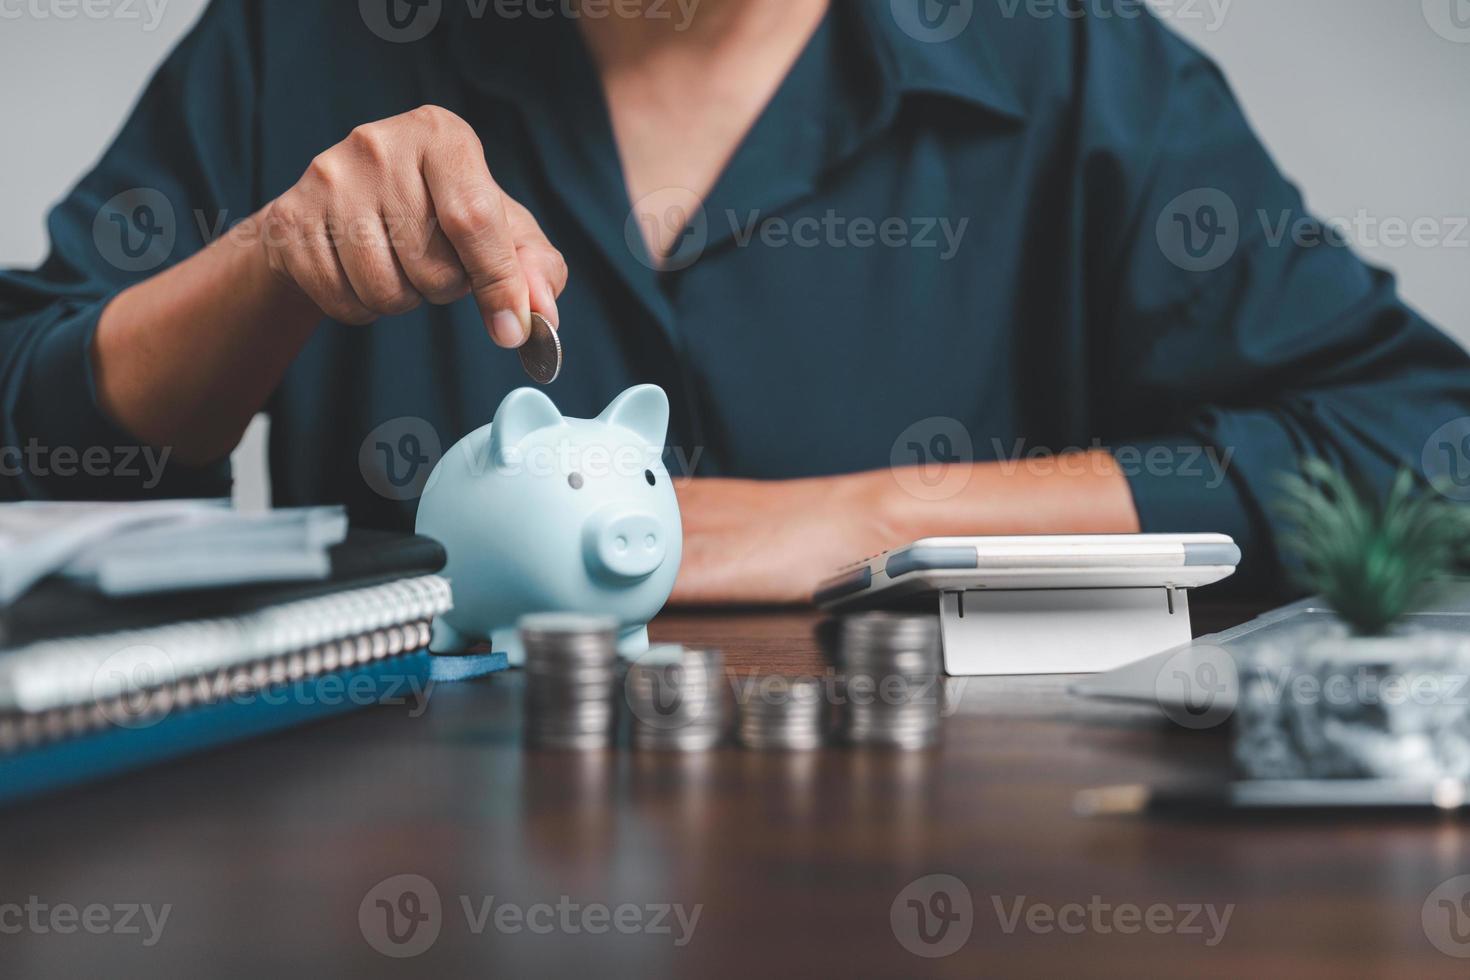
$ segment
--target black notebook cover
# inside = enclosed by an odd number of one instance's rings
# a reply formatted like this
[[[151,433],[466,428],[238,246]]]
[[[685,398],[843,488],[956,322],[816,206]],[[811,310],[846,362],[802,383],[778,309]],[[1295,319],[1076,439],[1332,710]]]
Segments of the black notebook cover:
[[[417,711],[426,710],[433,684],[474,679],[507,667],[503,653],[438,659],[423,649],[408,649],[400,655],[325,670],[271,688],[268,698],[255,690],[174,707],[140,725],[109,725],[0,753],[0,805],[23,800],[81,782],[117,775],[145,766],[318,720],[376,703],[404,705],[408,699]],[[282,603],[434,574],[446,564],[443,547],[429,538],[375,531],[352,531],[345,542],[332,549],[329,579],[118,598],[105,597],[63,580],[47,580],[1,615],[13,646],[50,638],[91,635],[204,618],[240,616]]]
[[[43,639],[114,632],[188,620],[240,615],[282,603],[409,577],[436,573],[443,568],[447,559],[442,545],[430,538],[390,532],[353,529],[342,543],[330,549],[331,572],[329,578],[121,597],[104,596],[83,585],[53,577],[42,582],[0,613],[0,649],[18,647]]]

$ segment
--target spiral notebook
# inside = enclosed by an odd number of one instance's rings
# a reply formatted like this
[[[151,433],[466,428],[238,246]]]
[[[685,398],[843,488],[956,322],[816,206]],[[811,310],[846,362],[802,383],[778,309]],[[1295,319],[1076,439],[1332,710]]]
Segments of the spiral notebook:
[[[505,667],[503,655],[436,659],[427,653],[431,621],[453,605],[449,582],[436,574],[444,565],[443,547],[425,537],[356,531],[331,551],[332,575],[324,581],[201,591],[146,598],[110,599],[60,581],[45,583],[0,616],[0,803],[369,705],[427,699],[433,682],[478,676]]]

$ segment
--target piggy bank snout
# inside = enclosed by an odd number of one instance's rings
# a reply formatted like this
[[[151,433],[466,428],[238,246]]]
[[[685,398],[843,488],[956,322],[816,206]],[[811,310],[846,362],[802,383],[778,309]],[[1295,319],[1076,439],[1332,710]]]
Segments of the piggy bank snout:
[[[652,514],[618,509],[597,513],[587,523],[584,540],[587,564],[594,573],[618,579],[638,579],[650,575],[662,565],[666,557],[668,532],[663,522]]]

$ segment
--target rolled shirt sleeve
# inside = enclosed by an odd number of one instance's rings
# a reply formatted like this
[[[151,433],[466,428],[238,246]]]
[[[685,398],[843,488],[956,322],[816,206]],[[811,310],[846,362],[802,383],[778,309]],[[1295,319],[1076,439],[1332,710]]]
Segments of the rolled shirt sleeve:
[[[1111,91],[1087,118],[1091,172],[1108,174],[1111,199],[1129,204],[1103,217],[1097,294],[1111,314],[1105,320],[1106,371],[1118,393],[1114,430],[1144,437],[1113,448],[1131,486],[1145,532],[1227,531],[1241,540],[1246,577],[1272,577],[1282,567],[1275,549],[1276,495],[1281,475],[1298,470],[1302,457],[1321,457],[1377,493],[1385,492],[1399,468],[1420,469],[1421,450],[1436,428],[1470,414],[1470,361],[1461,348],[1400,301],[1391,274],[1364,264],[1336,231],[1313,217],[1257,139],[1216,67],[1156,23],[1124,40],[1098,40],[1101,78],[1134,77],[1143,85],[1132,102]],[[1120,69],[1119,57],[1159,66],[1156,76]]]
[[[249,4],[213,4],[152,79],[120,134],[100,161],[47,217],[52,252],[37,270],[0,270],[0,499],[102,499],[229,495],[229,462],[190,468],[173,459],[170,447],[145,445],[113,423],[99,406],[91,356],[92,337],[105,306],[119,292],[196,253],[227,224],[254,211],[252,152],[254,80]]]

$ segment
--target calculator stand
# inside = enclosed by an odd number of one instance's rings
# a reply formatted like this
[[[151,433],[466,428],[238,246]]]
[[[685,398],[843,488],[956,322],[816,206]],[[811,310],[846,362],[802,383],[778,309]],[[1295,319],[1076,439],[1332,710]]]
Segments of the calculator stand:
[[[1153,586],[1148,588],[941,591],[940,615],[946,673],[957,676],[1091,673],[1110,670],[1186,643],[1192,639],[1186,590]]]

